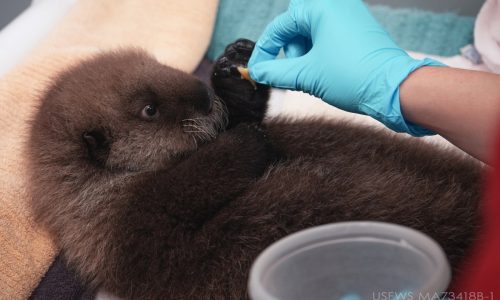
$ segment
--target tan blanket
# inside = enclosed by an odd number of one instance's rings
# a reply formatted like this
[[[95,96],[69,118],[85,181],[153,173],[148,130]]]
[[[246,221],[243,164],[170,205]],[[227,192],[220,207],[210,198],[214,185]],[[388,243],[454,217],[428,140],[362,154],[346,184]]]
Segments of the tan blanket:
[[[25,169],[23,153],[23,143],[27,135],[27,122],[51,78],[60,71],[88,56],[104,50],[130,46],[142,47],[153,54],[162,62],[189,72],[193,70],[202,58],[210,40],[217,8],[217,0],[80,0],[56,28],[25,60],[22,64],[0,79],[0,299],[26,299],[34,289],[52,261],[57,251],[49,236],[33,223],[27,204]]]

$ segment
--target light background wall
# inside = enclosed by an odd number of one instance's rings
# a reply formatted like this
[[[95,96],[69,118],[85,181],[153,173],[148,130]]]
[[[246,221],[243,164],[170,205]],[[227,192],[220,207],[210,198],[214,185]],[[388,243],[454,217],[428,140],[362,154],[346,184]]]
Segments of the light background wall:
[[[31,0],[0,0],[0,29],[4,27],[6,25],[26,8],[28,7],[31,2]]]

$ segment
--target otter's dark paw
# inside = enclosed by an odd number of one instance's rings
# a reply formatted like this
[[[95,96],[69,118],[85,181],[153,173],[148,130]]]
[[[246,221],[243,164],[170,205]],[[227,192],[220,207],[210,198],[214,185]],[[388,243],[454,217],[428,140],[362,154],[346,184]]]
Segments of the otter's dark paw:
[[[231,77],[242,80],[241,75],[237,69],[237,67],[241,66],[246,67],[252,53],[255,43],[252,41],[244,39],[238,39],[238,40],[226,46],[224,53],[219,57],[214,68],[214,72],[213,74],[214,78],[226,78]]]
[[[217,95],[222,98],[228,109],[229,117],[229,128],[233,127],[237,124],[243,122],[255,122],[260,123],[264,117],[267,107],[267,103],[269,96],[269,87],[257,83],[256,85],[245,79],[243,79],[237,68],[240,66],[246,67],[253,50],[255,43],[249,40],[244,39],[240,39],[235,42],[227,46],[223,55],[219,57],[215,64],[212,75],[212,84]]]

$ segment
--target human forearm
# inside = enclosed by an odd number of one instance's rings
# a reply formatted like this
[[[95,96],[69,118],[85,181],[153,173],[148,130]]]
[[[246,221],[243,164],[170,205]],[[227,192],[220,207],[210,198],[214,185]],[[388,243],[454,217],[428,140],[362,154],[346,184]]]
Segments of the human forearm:
[[[411,74],[402,84],[400,90],[400,100],[402,112],[406,120],[435,131],[466,152],[485,162],[488,162],[489,154],[497,126],[500,112],[500,76],[488,73],[441,67],[422,67]]]

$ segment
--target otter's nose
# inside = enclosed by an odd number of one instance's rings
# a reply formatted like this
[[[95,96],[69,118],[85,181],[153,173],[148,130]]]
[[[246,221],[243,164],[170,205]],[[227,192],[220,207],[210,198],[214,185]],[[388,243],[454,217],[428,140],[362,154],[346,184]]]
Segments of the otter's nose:
[[[212,110],[214,102],[215,97],[215,93],[211,88],[207,88],[208,94],[208,108],[207,112],[210,113]]]
[[[215,95],[211,88],[207,87],[203,82],[197,81],[192,88],[189,98],[190,98],[195,110],[199,111],[205,114],[207,114],[211,112]]]

